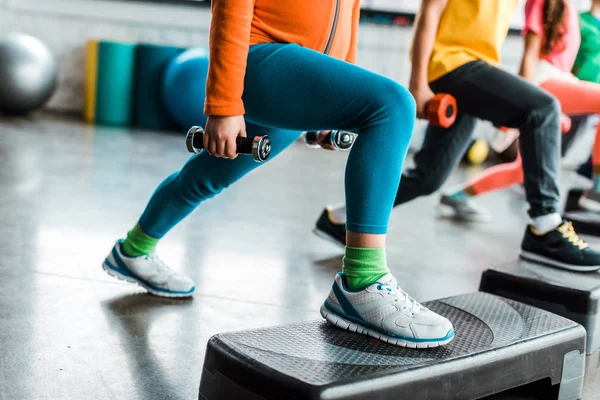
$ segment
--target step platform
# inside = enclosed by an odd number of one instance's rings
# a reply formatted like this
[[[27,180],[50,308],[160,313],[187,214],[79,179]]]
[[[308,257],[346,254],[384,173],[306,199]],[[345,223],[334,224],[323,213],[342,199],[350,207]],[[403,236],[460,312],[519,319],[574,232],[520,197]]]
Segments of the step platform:
[[[574,227],[577,232],[581,234],[586,234],[596,236],[600,236],[600,214],[587,211],[580,208],[578,202],[584,190],[576,189],[572,189],[568,193],[563,216],[568,220],[572,221]]]
[[[583,383],[585,356],[585,330],[575,322],[534,307],[485,293],[477,292],[424,303],[427,307],[447,317],[454,323],[456,336],[449,345],[432,349],[409,349],[387,344],[366,336],[342,330],[322,320],[215,335],[209,340],[201,379],[199,400],[232,399],[241,400],[278,399],[412,399],[477,399],[528,384],[543,383],[537,393],[542,393],[544,399],[572,400],[580,398]]]
[[[596,272],[585,273],[568,271],[534,263],[523,260],[516,260],[484,271],[480,285],[480,291],[505,297],[552,312],[581,324],[587,331],[586,354],[593,354],[600,346],[600,311],[599,307],[600,289],[600,273]]]

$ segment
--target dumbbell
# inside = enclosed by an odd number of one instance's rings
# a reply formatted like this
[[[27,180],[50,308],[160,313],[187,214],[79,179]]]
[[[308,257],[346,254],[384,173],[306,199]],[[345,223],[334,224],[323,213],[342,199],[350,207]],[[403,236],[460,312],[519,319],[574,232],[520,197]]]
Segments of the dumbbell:
[[[271,152],[271,139],[266,135],[264,136],[257,136],[253,138],[237,137],[236,140],[236,153],[241,154],[252,155],[253,159],[258,162],[263,162],[267,160]],[[199,126],[193,126],[188,131],[186,137],[186,144],[187,148],[190,153],[199,153],[204,148],[203,143],[204,129]]]
[[[325,139],[325,142],[332,145],[335,149],[341,151],[345,151],[349,150],[352,146],[355,140],[356,135],[352,133],[343,131],[333,130],[328,133]],[[317,141],[318,136],[319,132],[314,131],[310,131],[305,133],[305,140],[306,144],[310,147],[320,147]]]
[[[451,126],[455,122],[457,113],[457,105],[456,100],[452,95],[443,93],[437,93],[426,105],[426,116],[430,123],[436,126],[447,128]]]

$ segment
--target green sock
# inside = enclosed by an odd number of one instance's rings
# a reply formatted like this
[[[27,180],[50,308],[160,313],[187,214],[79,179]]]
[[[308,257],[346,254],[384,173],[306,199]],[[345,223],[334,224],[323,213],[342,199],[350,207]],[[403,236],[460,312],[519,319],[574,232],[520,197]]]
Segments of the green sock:
[[[128,232],[126,239],[123,241],[121,249],[124,254],[129,257],[136,257],[153,253],[158,243],[159,239],[153,238],[143,232],[139,225],[136,225],[132,230]]]
[[[385,248],[360,248],[346,247],[343,262],[343,273],[347,288],[352,291],[356,291],[372,284],[389,272],[386,261]]]

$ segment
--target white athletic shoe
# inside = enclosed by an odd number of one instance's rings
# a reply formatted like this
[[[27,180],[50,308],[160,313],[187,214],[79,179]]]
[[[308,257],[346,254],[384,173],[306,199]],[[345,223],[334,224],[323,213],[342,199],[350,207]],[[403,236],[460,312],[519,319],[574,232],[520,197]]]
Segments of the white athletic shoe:
[[[488,211],[478,206],[475,202],[470,199],[463,201],[458,201],[452,200],[448,195],[443,195],[438,206],[440,213],[445,216],[459,221],[476,222],[489,222],[492,218]]]
[[[432,348],[447,344],[452,341],[454,334],[454,327],[449,320],[424,307],[405,293],[398,285],[394,277],[388,274],[363,290],[355,292],[349,291],[345,286],[343,276],[340,272],[336,277],[330,294],[321,307],[321,315],[330,323],[340,328],[354,332],[370,336],[385,342],[403,347],[418,348]]]
[[[195,289],[193,281],[187,277],[179,275],[173,271],[155,254],[135,257],[128,257],[123,254],[121,250],[122,241],[118,240],[114,246],[111,252],[104,261],[102,267],[109,275],[128,282],[135,283],[143,287],[150,293],[157,296],[166,297],[186,297],[191,296]]]

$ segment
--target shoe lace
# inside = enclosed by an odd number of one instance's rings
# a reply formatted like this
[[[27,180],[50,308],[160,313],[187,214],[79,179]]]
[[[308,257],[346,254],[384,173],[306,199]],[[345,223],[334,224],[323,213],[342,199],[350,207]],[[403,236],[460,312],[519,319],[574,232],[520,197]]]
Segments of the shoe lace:
[[[559,230],[562,234],[564,238],[568,239],[568,241],[581,250],[586,249],[589,245],[582,239],[581,239],[575,231],[571,221],[568,221],[559,227]]]
[[[398,284],[394,278],[386,283],[380,284],[377,286],[378,290],[386,290],[388,295],[392,296],[396,296],[396,302],[401,301],[405,304],[403,309],[408,309],[411,314],[413,314],[421,310],[422,307],[420,303],[419,303],[405,292]]]

